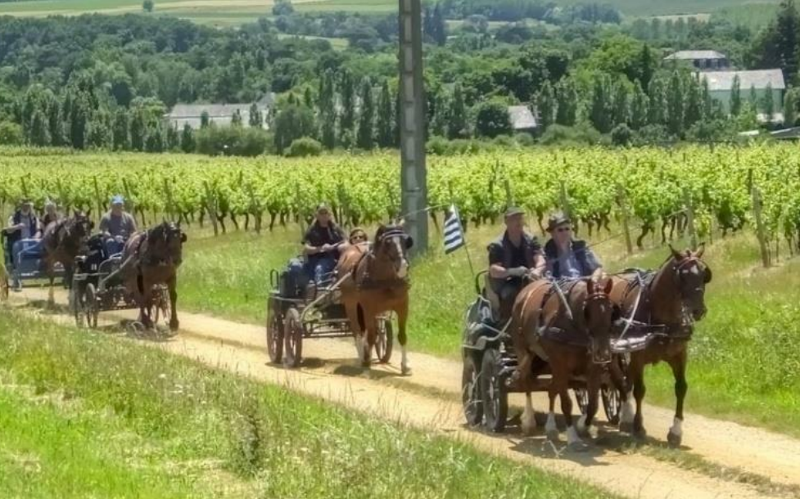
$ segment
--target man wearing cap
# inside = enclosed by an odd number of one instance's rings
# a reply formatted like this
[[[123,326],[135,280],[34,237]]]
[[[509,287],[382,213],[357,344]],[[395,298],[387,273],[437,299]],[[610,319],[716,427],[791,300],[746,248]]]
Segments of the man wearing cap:
[[[19,207],[8,220],[7,228],[4,231],[6,235],[6,257],[15,267],[18,262],[20,253],[24,251],[35,252],[36,244],[26,243],[25,240],[37,239],[41,239],[41,226],[33,210],[33,203],[28,199],[23,199]],[[19,289],[20,283],[15,281],[14,288]]]
[[[524,278],[537,278],[541,276],[545,268],[545,262],[541,252],[541,247],[536,237],[525,232],[524,211],[519,208],[511,207],[505,212],[505,221],[506,229],[503,235],[488,246],[491,283],[493,291],[500,297],[500,319],[503,323],[510,317],[514,299],[525,284]]]
[[[123,251],[125,243],[130,236],[137,231],[137,226],[134,218],[124,210],[124,198],[120,195],[115,195],[111,201],[111,209],[101,219],[99,228],[104,236],[107,254],[112,255],[117,254]]]
[[[289,281],[284,292],[288,293],[303,292],[311,279],[318,284],[324,281],[327,275],[332,272],[336,264],[336,251],[340,243],[344,242],[344,233],[332,220],[329,208],[324,204],[320,204],[316,211],[315,222],[309,227],[302,240],[305,263],[299,258],[290,259],[288,270],[288,277]]]
[[[590,276],[602,267],[594,253],[583,240],[573,238],[571,220],[563,213],[559,212],[549,218],[547,230],[551,236],[544,249],[547,262],[547,269],[553,278],[563,278],[572,279]]]
[[[332,220],[330,209],[324,204],[320,204],[317,208],[315,221],[309,228],[303,238],[302,242],[304,246],[303,252],[307,259],[305,267],[306,274],[314,279],[314,283],[320,283],[332,272],[336,265],[338,247],[345,239],[344,233]]]

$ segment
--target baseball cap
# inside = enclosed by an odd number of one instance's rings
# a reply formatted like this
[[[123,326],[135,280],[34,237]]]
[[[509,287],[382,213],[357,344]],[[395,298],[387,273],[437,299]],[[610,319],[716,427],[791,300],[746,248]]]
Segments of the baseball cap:
[[[123,196],[121,195],[116,195],[112,197],[111,202],[112,205],[123,204],[124,204],[125,200]]]

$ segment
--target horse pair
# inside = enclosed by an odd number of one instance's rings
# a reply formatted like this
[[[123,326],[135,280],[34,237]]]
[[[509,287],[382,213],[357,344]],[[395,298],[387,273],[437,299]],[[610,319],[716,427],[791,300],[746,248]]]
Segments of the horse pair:
[[[177,283],[176,272],[182,261],[182,244],[187,240],[186,234],[181,231],[180,224],[165,221],[149,230],[138,232],[129,238],[123,250],[120,272],[127,291],[134,299],[140,310],[140,320],[147,328],[152,327],[151,313],[154,287],[160,284],[167,284],[169,291],[171,307],[170,327],[173,331],[178,329],[179,323],[177,316]],[[87,242],[94,225],[90,218],[90,212],[75,211],[71,217],[49,224],[46,228],[42,239],[43,259],[50,282],[49,299],[50,303],[54,303],[54,269],[56,264],[61,264],[65,271],[65,283],[71,287],[75,259],[85,251]]]
[[[703,250],[679,252],[670,247],[671,255],[658,270],[643,276],[639,273],[625,273],[612,277],[598,276],[576,282],[564,289],[554,282],[540,281],[532,283],[521,292],[515,303],[510,331],[519,360],[514,378],[526,393],[526,403],[522,418],[522,430],[530,434],[536,427],[531,399],[531,387],[536,377],[549,368],[552,376],[549,388],[549,412],[545,429],[549,439],[558,436],[554,412],[555,399],[560,396],[562,411],[566,421],[568,445],[581,448],[584,444],[580,435],[587,435],[598,407],[598,394],[604,370],[608,370],[612,382],[621,395],[622,409],[620,429],[642,437],[645,433],[642,412],[642,401],[645,395],[644,370],[647,365],[663,361],[671,366],[675,379],[676,409],[674,422],[666,438],[671,445],[680,446],[682,435],[683,407],[688,387],[685,375],[693,321],[702,319],[706,312],[704,300],[705,285],[711,281],[712,271],[702,260]],[[624,321],[649,326],[659,326],[661,331],[646,342],[643,349],[631,352],[628,368],[623,373],[612,354],[612,334]],[[579,420],[576,428],[572,421],[572,403],[569,395],[570,381],[584,377],[589,397],[586,413]],[[631,384],[636,404],[635,415],[630,400]]]

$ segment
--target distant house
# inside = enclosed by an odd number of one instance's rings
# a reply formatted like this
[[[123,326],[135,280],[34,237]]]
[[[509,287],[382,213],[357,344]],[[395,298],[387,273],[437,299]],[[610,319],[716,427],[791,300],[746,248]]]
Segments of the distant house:
[[[538,122],[528,106],[520,105],[508,107],[509,120],[515,133],[527,133],[534,134],[538,128]]]
[[[664,58],[665,62],[677,65],[682,64],[691,65],[696,69],[702,71],[724,70],[729,68],[729,62],[726,56],[719,52],[711,50],[687,50],[676,52]]]
[[[165,117],[171,126],[182,130],[187,123],[193,130],[201,127],[202,116],[204,112],[208,114],[209,120],[218,126],[230,126],[234,113],[238,110],[241,115],[243,126],[248,127],[250,120],[250,109],[253,103],[237,103],[233,104],[176,104]],[[269,129],[268,116],[274,106],[275,96],[271,92],[255,103],[262,115],[263,129]]]
[[[783,97],[786,87],[782,71],[778,69],[771,69],[767,70],[698,72],[699,78],[705,78],[708,82],[711,97],[721,102],[725,110],[729,112],[730,108],[731,92],[735,76],[739,76],[741,100],[746,101],[750,99],[751,89],[755,89],[756,96],[759,109],[769,86],[772,90],[775,114],[769,119],[765,116],[761,117],[762,122],[776,122],[782,119],[780,112],[783,108]]]

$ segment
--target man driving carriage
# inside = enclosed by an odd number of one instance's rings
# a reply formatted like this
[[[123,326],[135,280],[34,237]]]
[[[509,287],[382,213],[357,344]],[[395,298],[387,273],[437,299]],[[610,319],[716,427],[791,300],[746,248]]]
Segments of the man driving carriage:
[[[570,279],[590,276],[603,267],[597,257],[585,241],[573,237],[571,220],[563,213],[559,212],[549,218],[547,230],[551,236],[550,240],[546,243],[544,251],[548,273],[555,279],[565,278]]]
[[[37,257],[40,255],[38,240],[41,239],[42,232],[41,225],[33,210],[33,203],[28,199],[23,199],[18,208],[8,220],[7,227],[3,230],[6,236],[5,255],[6,260],[12,268],[17,266],[22,255],[33,255]],[[21,284],[15,279],[14,288],[18,290]]]
[[[292,259],[289,265],[288,276],[292,284],[290,288],[304,290],[308,282],[312,280],[318,285],[326,281],[336,266],[339,246],[345,241],[344,233],[333,220],[331,212],[327,205],[321,203],[316,210],[314,222],[305,233],[302,240],[305,263],[299,258]]]
[[[136,232],[137,228],[135,220],[130,214],[126,212],[124,207],[125,199],[120,195],[115,195],[111,201],[111,209],[101,219],[99,228],[105,239],[106,251],[108,255],[113,255],[121,253],[128,238]]]
[[[545,270],[545,261],[542,255],[541,246],[536,237],[525,232],[524,210],[512,206],[505,212],[505,221],[506,229],[502,236],[491,243],[488,248],[489,256],[489,273],[492,289],[498,296],[500,300],[500,322],[504,323],[510,316],[515,298],[525,284],[524,278],[539,278]]]

